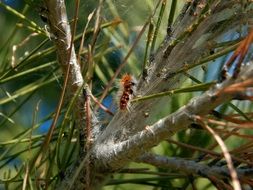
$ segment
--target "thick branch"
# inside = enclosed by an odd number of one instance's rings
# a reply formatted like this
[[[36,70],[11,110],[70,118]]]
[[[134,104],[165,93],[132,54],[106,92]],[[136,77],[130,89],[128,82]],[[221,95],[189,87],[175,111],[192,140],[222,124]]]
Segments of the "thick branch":
[[[46,5],[48,10],[48,20],[50,29],[51,37],[54,41],[56,48],[59,63],[62,67],[63,73],[66,77],[67,73],[67,68],[69,63],[70,65],[69,78],[69,88],[71,88],[70,92],[74,93],[83,83],[83,79],[79,65],[77,62],[76,55],[74,49],[74,44],[72,44],[71,54],[70,56],[71,38],[71,32],[67,17],[66,9],[64,1],[60,0],[45,0]]]
[[[232,78],[220,84],[215,85],[209,90],[202,95],[192,100],[185,106],[180,109],[174,113],[166,117],[161,119],[155,123],[151,126],[148,126],[143,130],[130,137],[126,140],[118,143],[111,141],[105,143],[97,141],[94,148],[94,154],[96,158],[98,163],[104,168],[106,167],[112,170],[118,169],[122,167],[148,150],[162,141],[165,140],[181,130],[186,129],[190,124],[194,123],[193,115],[205,115],[212,111],[213,109],[222,104],[229,101],[238,95],[238,91],[236,90],[234,91],[228,90],[231,85],[237,84],[253,77],[253,66],[251,62],[251,65],[245,66],[245,68],[241,71],[239,76],[236,80]],[[251,87],[253,86],[253,81],[244,84],[244,88]]]
[[[64,77],[64,85],[57,109],[58,114],[63,104],[64,96],[66,92],[68,98],[64,98],[68,100],[75,94],[79,91],[82,86],[84,82],[79,65],[77,62],[74,46],[73,39],[67,17],[65,2],[62,0],[45,0],[45,4],[47,9],[48,22],[50,30],[50,36],[53,40],[55,44],[59,64],[61,66]],[[85,140],[85,135],[83,127],[83,121],[85,117],[84,108],[84,97],[80,95],[77,99],[76,104],[77,109],[74,111],[77,117],[76,124],[79,129],[81,135],[80,141],[81,149],[79,153],[80,159],[84,158]],[[73,168],[69,168],[67,172],[65,178],[59,186],[64,186],[70,176],[72,176],[79,162],[78,159]],[[56,113],[56,117],[54,120],[55,125],[58,116]],[[82,172],[82,175],[85,175],[84,172]]]

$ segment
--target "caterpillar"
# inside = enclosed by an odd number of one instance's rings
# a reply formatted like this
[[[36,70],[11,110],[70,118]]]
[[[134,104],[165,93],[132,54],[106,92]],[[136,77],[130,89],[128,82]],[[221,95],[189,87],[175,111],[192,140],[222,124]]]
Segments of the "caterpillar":
[[[129,101],[133,96],[135,92],[136,82],[135,78],[128,74],[124,74],[126,75],[123,75],[120,81],[119,101],[119,106],[120,110],[125,110],[129,108]]]

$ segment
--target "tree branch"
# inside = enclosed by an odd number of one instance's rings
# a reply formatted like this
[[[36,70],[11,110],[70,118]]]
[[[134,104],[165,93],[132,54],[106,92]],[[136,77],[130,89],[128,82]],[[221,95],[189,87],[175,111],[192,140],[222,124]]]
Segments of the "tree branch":
[[[205,115],[211,112],[213,109],[222,104],[229,101],[238,95],[238,91],[235,89],[234,91],[228,90],[233,85],[238,85],[241,83],[244,87],[245,92],[247,88],[253,86],[253,81],[251,80],[253,76],[253,67],[252,63],[244,67],[236,80],[231,78],[220,84],[215,85],[209,90],[200,96],[191,100],[188,104],[180,109],[174,113],[168,116],[161,119],[150,126],[146,126],[146,128],[132,136],[128,137],[128,139],[121,142],[115,142],[115,140],[109,141],[96,141],[93,151],[94,156],[95,154],[96,162],[103,168],[107,168],[110,170],[116,170],[124,166],[128,163],[142,154],[160,142],[170,137],[176,133],[187,128],[190,124],[194,123],[194,115]],[[244,82],[248,79],[247,83]]]
[[[62,69],[64,76],[64,84],[63,88],[57,109],[53,124],[51,125],[49,134],[52,133],[59,115],[60,109],[62,108],[65,92],[68,96],[67,100],[68,99],[79,91],[79,90],[83,85],[84,81],[81,72],[81,70],[77,61],[73,42],[74,36],[71,35],[71,30],[68,22],[65,4],[65,2],[61,0],[45,0],[45,3],[47,11],[47,20],[49,25],[50,31],[50,38],[52,38],[55,44],[58,61]],[[76,123],[81,134],[82,134],[80,140],[81,150],[79,153],[81,158],[84,158],[85,140],[84,130],[82,127],[82,122],[85,118],[84,107],[85,101],[84,97],[79,95],[76,102],[77,107],[76,112],[77,119]],[[65,175],[68,176],[72,176],[72,168],[69,168]],[[63,180],[62,184],[65,184],[65,181]],[[75,164],[73,170],[76,166]]]
[[[67,17],[66,9],[64,1],[60,0],[45,0],[46,5],[48,10],[48,22],[50,29],[51,37],[53,40],[55,44],[59,63],[61,65],[63,72],[64,75],[67,75],[67,68],[70,63],[70,68],[68,85],[69,85],[70,92],[75,93],[78,88],[83,85],[83,79],[79,65],[77,62],[75,51],[74,44],[71,45],[71,32]],[[70,47],[72,47],[71,52],[71,54],[69,54],[70,50]]]
[[[190,160],[186,160],[181,158],[169,157],[151,154],[145,154],[136,160],[138,161],[136,162],[141,162],[155,166],[161,168],[165,168],[179,172],[187,174],[190,174],[207,178],[211,177],[215,177],[219,179],[231,179],[230,177],[230,173],[228,169],[224,167],[210,166],[203,164]],[[249,178],[253,176],[253,169],[251,168],[241,168],[237,169],[236,169],[239,179],[241,178],[245,178],[245,177]]]
[[[90,94],[88,86],[84,86],[84,80],[82,76],[81,70],[76,58],[75,49],[73,41],[75,32],[73,30],[73,35],[71,35],[71,32],[67,17],[65,2],[62,0],[45,0],[45,2],[47,9],[48,22],[50,30],[50,38],[54,41],[58,58],[58,61],[62,69],[65,79],[64,87],[66,87],[66,93],[69,99],[80,90],[83,86],[84,88],[85,95],[79,95],[76,101],[76,108],[74,113],[77,117],[75,124],[79,130],[80,136],[80,146],[79,157],[74,164],[65,171],[65,176],[63,180],[58,185],[57,189],[69,189],[69,180],[72,178],[81,162],[84,158],[88,149],[90,148],[92,142],[88,142],[90,137],[96,133],[99,133],[100,128],[95,115],[90,108],[89,99]],[[87,175],[92,176],[93,174],[89,175],[90,165],[90,159],[86,157],[87,163],[83,170],[79,172],[78,178],[75,182],[75,189],[83,189],[85,182],[83,182]],[[86,130],[85,121],[86,119],[88,126],[92,125],[94,133],[90,133],[90,131]],[[64,88],[62,94],[62,96],[58,107],[58,111],[60,110],[62,105],[61,101],[64,96]],[[91,183],[86,180],[86,185]],[[78,5],[75,10],[78,11]],[[85,99],[87,100],[85,105]]]

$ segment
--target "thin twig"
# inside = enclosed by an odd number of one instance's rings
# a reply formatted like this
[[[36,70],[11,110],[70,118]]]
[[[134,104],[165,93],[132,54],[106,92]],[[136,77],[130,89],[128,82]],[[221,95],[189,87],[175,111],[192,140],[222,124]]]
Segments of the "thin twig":
[[[91,144],[91,119],[90,102],[90,96],[86,91],[85,103],[86,119],[86,143],[85,148],[86,152],[90,150]],[[90,166],[90,157],[88,157],[87,162],[85,166],[85,168],[86,176],[85,174],[86,180],[86,189],[88,190],[92,187],[90,187],[91,183],[90,172],[91,167]]]
[[[90,94],[90,96],[95,103],[103,110],[107,113],[111,115],[112,116],[114,116],[114,113],[111,111],[109,109],[99,102],[95,96],[92,95],[94,94]]]
[[[211,128],[201,120],[201,117],[197,116],[194,117],[197,119],[200,123],[201,121],[202,126],[211,133],[217,142],[220,146],[223,153],[226,161],[227,161],[228,168],[230,172],[231,177],[234,189],[237,190],[241,190],[241,185],[240,185],[237,173],[233,165],[232,159],[228,150],[225,144],[219,135]]]

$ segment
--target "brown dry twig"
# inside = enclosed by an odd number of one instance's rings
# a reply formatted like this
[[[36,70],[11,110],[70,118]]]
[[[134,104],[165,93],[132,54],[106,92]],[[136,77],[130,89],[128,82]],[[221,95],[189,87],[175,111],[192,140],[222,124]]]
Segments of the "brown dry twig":
[[[234,72],[233,74],[233,78],[236,78],[238,75],[240,71],[241,65],[249,49],[251,42],[252,44],[253,38],[253,30],[252,28],[250,32],[245,39],[240,42],[240,44],[235,51],[228,61],[225,64],[221,72],[221,79],[222,81],[226,79],[227,78],[227,74],[228,70],[232,65],[235,60],[236,62],[236,59],[239,59],[235,66]]]
[[[215,131],[202,121],[202,118],[199,116],[195,116],[195,119],[199,122],[201,123],[202,127],[204,127],[208,132],[212,134],[212,135],[220,146],[223,153],[225,159],[227,163],[228,168],[230,172],[231,177],[233,186],[235,190],[241,190],[241,186],[239,181],[237,173],[233,164],[232,159],[228,150],[225,144],[222,139]]]

